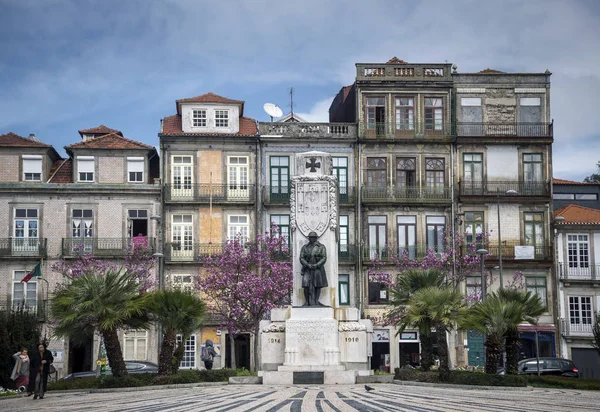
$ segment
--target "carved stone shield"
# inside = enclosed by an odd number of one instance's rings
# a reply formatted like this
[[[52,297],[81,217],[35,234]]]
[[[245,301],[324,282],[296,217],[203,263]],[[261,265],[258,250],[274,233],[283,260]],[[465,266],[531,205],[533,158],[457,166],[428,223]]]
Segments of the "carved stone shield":
[[[312,231],[316,232],[319,237],[322,236],[329,225],[330,214],[329,195],[329,182],[325,180],[318,180],[314,181],[300,181],[296,182],[296,194],[295,198],[296,214],[296,223],[302,234],[306,236]]]

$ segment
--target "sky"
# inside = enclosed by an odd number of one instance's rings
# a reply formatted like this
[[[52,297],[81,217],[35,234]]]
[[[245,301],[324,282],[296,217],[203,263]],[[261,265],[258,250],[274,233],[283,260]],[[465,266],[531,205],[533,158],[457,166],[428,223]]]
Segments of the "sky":
[[[412,63],[456,63],[459,72],[475,72],[487,68],[510,72],[551,72],[551,111],[555,122],[553,156],[554,177],[578,181],[597,171],[596,164],[600,159],[600,113],[596,100],[600,93],[600,3],[594,0],[566,1],[539,0],[511,1],[304,0],[300,1],[272,0],[100,0],[0,0],[0,135],[10,131],[26,137],[30,132],[65,155],[63,147],[81,140],[77,130],[103,125],[122,131],[126,137],[157,146],[161,118],[175,113],[175,100],[211,92],[245,102],[245,115],[264,122],[270,120],[261,107],[267,102],[278,104],[286,114],[290,109],[289,88],[294,88],[294,112],[308,121],[328,121],[328,106],[341,87],[353,83],[356,63],[385,62],[394,56]]]

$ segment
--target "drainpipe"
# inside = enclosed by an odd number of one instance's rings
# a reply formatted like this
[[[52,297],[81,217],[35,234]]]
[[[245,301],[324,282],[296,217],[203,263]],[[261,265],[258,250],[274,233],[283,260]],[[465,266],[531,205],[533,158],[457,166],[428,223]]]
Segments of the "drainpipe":
[[[359,280],[358,284],[359,288],[359,314],[362,316],[364,305],[364,278],[362,268],[362,249],[361,245],[362,239],[362,187],[361,179],[362,173],[362,146],[359,139],[357,139],[358,151],[358,158],[356,164],[358,165],[357,170],[357,175],[355,176],[357,185],[357,198],[356,225],[355,232],[356,236],[357,258],[357,274],[359,274]],[[357,134],[359,133],[358,126],[361,123],[357,123]]]

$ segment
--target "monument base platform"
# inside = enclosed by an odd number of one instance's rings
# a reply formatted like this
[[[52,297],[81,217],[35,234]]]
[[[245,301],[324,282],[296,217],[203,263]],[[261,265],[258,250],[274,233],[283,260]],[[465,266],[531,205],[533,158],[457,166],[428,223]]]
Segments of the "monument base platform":
[[[283,385],[306,384],[356,384],[357,371],[335,370],[319,370],[315,366],[315,370],[305,371],[306,370],[282,371],[267,371],[259,372],[259,376],[262,376],[264,385]]]

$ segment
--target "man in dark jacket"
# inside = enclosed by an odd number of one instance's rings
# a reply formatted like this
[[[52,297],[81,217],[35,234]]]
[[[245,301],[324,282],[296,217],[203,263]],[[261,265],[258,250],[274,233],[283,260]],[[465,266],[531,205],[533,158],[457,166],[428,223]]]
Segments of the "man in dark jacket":
[[[46,389],[50,366],[53,362],[53,356],[51,351],[47,350],[45,344],[41,343],[37,346],[37,350],[31,351],[30,356],[30,372],[28,390],[28,396],[34,394],[34,399],[39,398],[43,400]]]
[[[214,345],[212,341],[207,339],[205,343],[205,348],[203,349],[202,356],[202,360],[204,361],[205,367],[207,370],[211,370],[213,365],[214,357],[218,355],[217,354],[214,348]]]

